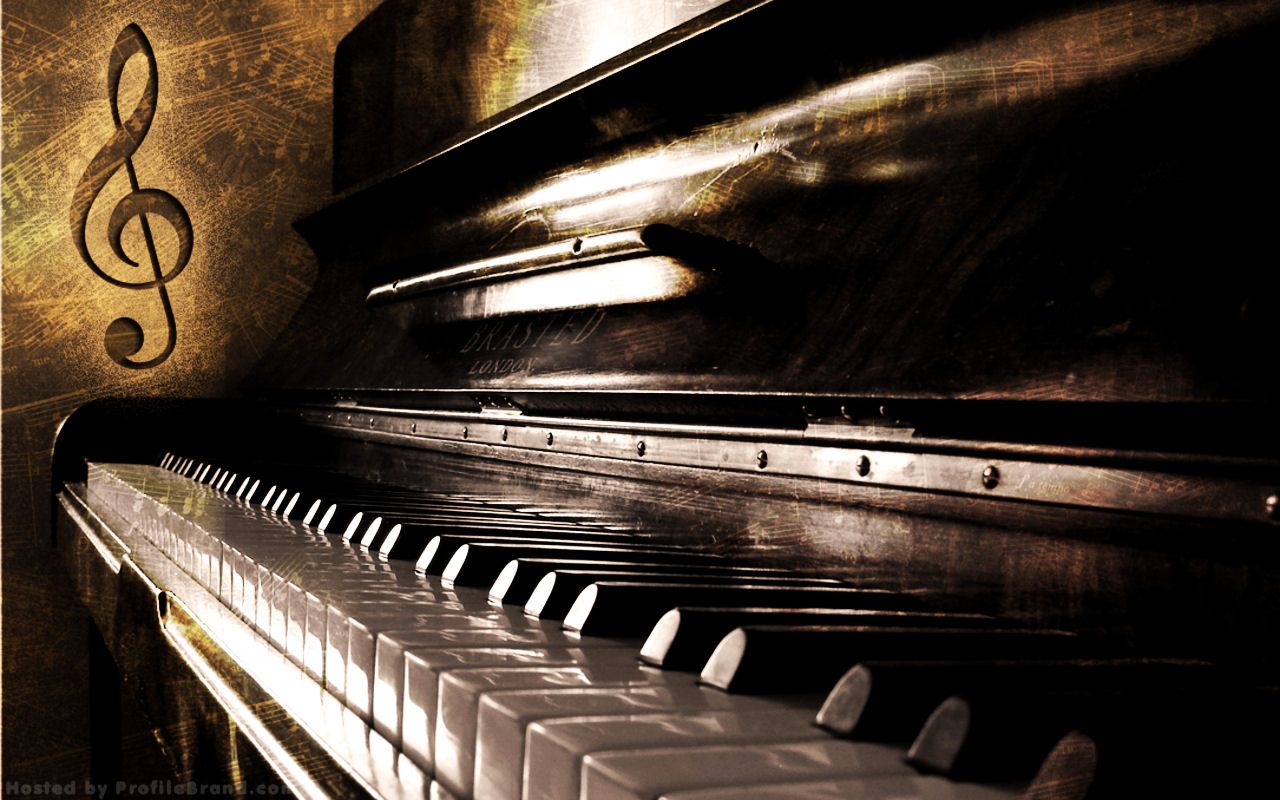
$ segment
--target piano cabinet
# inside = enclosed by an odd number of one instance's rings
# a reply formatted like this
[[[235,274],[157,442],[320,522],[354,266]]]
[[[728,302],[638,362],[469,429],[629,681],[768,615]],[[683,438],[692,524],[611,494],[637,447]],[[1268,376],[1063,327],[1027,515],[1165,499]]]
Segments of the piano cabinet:
[[[1255,191],[1277,174],[1262,102],[1277,30],[1277,4],[1052,3],[987,9],[910,3],[839,8],[810,0],[607,4],[629,37],[606,41],[587,8],[507,2],[495,18],[480,4],[388,0],[339,44],[335,59],[335,197],[296,223],[321,263],[315,289],[234,399],[97,401],[63,422],[54,455],[55,537],[115,672],[142,707],[180,781],[284,788],[296,795],[459,798],[1072,798],[1241,795],[1273,782],[1265,756],[1274,746],[1280,474],[1270,362],[1280,328],[1275,271],[1260,268],[1274,210]],[[489,58],[502,41],[538,56],[522,62]],[[567,39],[574,58],[547,61]]]

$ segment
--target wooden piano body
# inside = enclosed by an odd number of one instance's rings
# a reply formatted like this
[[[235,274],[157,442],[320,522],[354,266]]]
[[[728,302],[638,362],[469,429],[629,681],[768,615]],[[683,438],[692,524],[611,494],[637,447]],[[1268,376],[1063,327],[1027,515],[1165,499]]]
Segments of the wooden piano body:
[[[315,465],[386,484],[445,492],[504,494],[533,505],[598,512],[680,547],[896,591],[936,594],[938,607],[1126,641],[1140,653],[1210,660],[1252,686],[1275,681],[1280,483],[1272,361],[1280,337],[1279,280],[1267,257],[1278,165],[1263,102],[1278,23],[1274,4],[1056,3],[1018,10],[896,4],[850,10],[805,0],[728,3],[481,121],[451,101],[478,79],[464,67],[425,69],[459,44],[426,24],[441,4],[391,1],[338,47],[334,202],[297,223],[321,259],[320,278],[305,305],[235,402],[104,402],[81,409],[64,424],[55,458],[58,539],[118,667],[171,745],[180,776],[274,774],[299,793],[399,796],[432,791],[411,764],[343,715],[305,722],[224,644],[234,623],[161,555],[150,552],[84,492],[85,462],[155,463],[166,453]]]

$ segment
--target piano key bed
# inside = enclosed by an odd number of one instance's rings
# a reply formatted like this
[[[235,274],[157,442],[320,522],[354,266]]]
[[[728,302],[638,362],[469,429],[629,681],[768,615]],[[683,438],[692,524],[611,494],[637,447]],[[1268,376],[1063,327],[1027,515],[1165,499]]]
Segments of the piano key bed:
[[[373,796],[545,800],[580,798],[944,798],[1085,797],[1129,785],[1156,757],[1186,750],[1170,746],[1165,721],[1212,720],[1212,668],[1198,662],[1135,655],[1107,641],[956,610],[933,593],[892,592],[676,547],[608,515],[526,504],[518,498],[419,491],[261,464],[214,464],[167,453],[158,465],[90,463],[79,515],[97,517],[116,537],[112,546],[93,540],[103,558],[130,560],[155,583],[167,636],[208,686],[219,679],[209,664],[228,658],[284,710],[293,736],[310,740],[342,780],[318,780],[245,708],[234,716],[266,759],[296,794],[321,796],[355,791]],[[224,705],[250,701],[221,686]]]

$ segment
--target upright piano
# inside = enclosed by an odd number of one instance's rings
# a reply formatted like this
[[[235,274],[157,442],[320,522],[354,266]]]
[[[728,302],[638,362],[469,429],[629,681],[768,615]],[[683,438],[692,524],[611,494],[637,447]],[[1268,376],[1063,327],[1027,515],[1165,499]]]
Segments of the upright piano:
[[[81,408],[62,425],[55,455],[56,538],[109,657],[182,780],[231,786],[234,793],[518,800],[1249,796],[1275,784],[1280,488],[1275,365],[1280,336],[1280,275],[1273,260],[1278,157],[1269,113],[1279,8],[1271,3],[834,4],[804,0],[726,2],[499,110],[484,108],[507,63],[539,53],[495,44],[535,8],[388,0],[339,44],[335,65],[334,200],[297,223],[321,263],[314,291],[235,400],[105,401]],[[564,36],[585,50],[609,36],[610,6],[590,4],[603,24]]]

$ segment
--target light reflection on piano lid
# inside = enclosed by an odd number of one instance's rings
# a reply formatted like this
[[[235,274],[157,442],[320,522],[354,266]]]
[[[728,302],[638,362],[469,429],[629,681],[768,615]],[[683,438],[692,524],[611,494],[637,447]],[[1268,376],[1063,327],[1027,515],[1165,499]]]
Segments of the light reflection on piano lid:
[[[433,309],[435,320],[440,322],[494,317],[521,313],[607,307],[639,303],[661,302],[688,296],[708,286],[713,280],[713,275],[699,272],[673,258],[662,256],[649,256],[526,277],[503,283],[465,289],[446,303],[437,304]]]
[[[365,299],[369,305],[415,298],[414,310],[428,321],[436,323],[528,313],[660,302],[686,297],[714,285],[725,277],[743,278],[769,271],[767,262],[752,248],[708,236],[693,234],[664,225],[648,226],[574,238],[463,263],[373,287]]]

